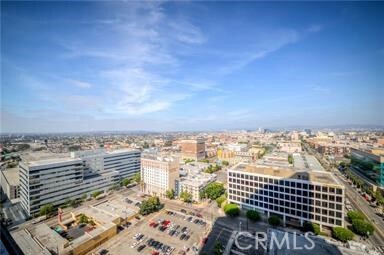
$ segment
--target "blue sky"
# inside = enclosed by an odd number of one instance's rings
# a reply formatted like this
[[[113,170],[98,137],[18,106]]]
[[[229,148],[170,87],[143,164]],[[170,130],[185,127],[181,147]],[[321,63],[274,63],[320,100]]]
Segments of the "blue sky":
[[[384,124],[383,104],[384,58],[384,3],[337,3],[179,2],[98,2],[47,2],[2,2],[1,19],[1,59],[2,63],[1,126],[3,132],[50,132],[116,130],[205,130],[270,127],[345,125],[350,124]]]

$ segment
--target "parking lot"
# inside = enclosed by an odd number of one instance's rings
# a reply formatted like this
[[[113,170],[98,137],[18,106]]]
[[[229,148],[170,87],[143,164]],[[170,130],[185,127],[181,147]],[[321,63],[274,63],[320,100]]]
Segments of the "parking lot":
[[[198,246],[201,242],[205,232],[207,232],[210,228],[209,223],[197,216],[193,216],[185,213],[165,210],[150,216],[136,224],[132,224],[127,230],[127,234],[123,236],[125,240],[121,240],[113,245],[104,247],[110,252],[107,254],[158,254],[162,255],[175,254],[196,254]]]

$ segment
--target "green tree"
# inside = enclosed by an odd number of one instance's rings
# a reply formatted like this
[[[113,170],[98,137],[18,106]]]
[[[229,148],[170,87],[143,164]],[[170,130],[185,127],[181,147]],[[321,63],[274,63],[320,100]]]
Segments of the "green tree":
[[[95,198],[99,195],[103,193],[102,191],[95,191],[92,193],[92,197]]]
[[[228,204],[224,206],[224,210],[225,214],[229,216],[234,217],[239,215],[240,211],[239,207],[235,204]]]
[[[74,208],[78,206],[79,202],[78,200],[74,199],[72,200],[70,200],[70,206]]]
[[[87,194],[83,194],[81,198],[84,202],[87,198]]]
[[[140,208],[139,213],[142,215],[147,215],[154,212],[159,210],[161,206],[160,201],[158,197],[151,197],[145,200],[140,204]]]
[[[281,220],[280,219],[278,216],[273,215],[268,218],[268,223],[273,226],[277,226],[280,225]]]
[[[216,204],[217,202],[218,207],[221,207],[222,203],[226,200],[226,196],[224,194],[222,195],[216,199]]]
[[[222,243],[220,241],[216,241],[214,248],[214,255],[222,255],[224,251],[224,247]]]
[[[166,191],[166,195],[168,199],[174,199],[175,195],[175,191],[172,189],[170,190],[168,190]]]
[[[294,160],[292,155],[288,155],[288,160],[289,164],[293,164]]]
[[[376,200],[378,205],[384,205],[384,198],[381,190],[377,189],[374,196]]]
[[[248,210],[246,214],[247,218],[253,221],[259,221],[261,218],[260,213],[258,211],[254,210]]]
[[[303,228],[304,232],[311,232],[315,234],[315,235],[319,235],[320,233],[320,226],[318,224],[310,222],[306,222],[303,224]]]
[[[354,235],[352,231],[349,230],[342,227],[334,227],[332,230],[332,235],[334,238],[343,242],[346,242],[353,239]]]
[[[184,191],[180,193],[180,197],[182,201],[188,203],[192,202],[193,197],[192,194],[186,191]]]
[[[213,182],[209,184],[203,189],[202,196],[202,197],[212,199],[210,200],[214,200],[216,199],[225,193],[225,189],[223,183]]]
[[[121,186],[125,186],[129,185],[132,181],[132,179],[127,178],[123,178],[125,179],[121,180]]]
[[[133,180],[137,183],[139,183],[141,180],[141,176],[140,172],[139,172],[135,174],[133,178]]]
[[[41,216],[48,215],[53,212],[54,208],[52,204],[45,204],[47,205],[42,205],[44,206],[40,207],[40,214]]]
[[[71,205],[71,200],[70,199],[66,199],[63,205],[63,207],[67,207]]]
[[[372,235],[374,231],[374,226],[364,220],[360,219],[354,219],[352,222],[352,230],[357,234],[364,236]]]
[[[144,149],[148,149],[150,147],[148,143],[146,142],[144,142],[143,147]]]
[[[79,219],[79,223],[83,224],[83,223],[87,224],[89,220],[89,218],[84,214],[80,214]]]
[[[223,167],[224,166],[228,166],[229,164],[229,162],[224,160],[222,162]]]
[[[347,216],[351,223],[352,222],[354,222],[352,221],[358,219],[360,220],[364,220],[365,218],[363,214],[361,212],[357,211],[349,211],[347,214]]]

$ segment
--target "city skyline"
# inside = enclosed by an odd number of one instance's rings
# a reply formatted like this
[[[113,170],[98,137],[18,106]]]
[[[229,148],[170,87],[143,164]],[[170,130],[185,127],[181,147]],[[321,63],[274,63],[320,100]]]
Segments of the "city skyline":
[[[382,99],[383,89],[384,36],[380,32],[384,24],[380,15],[384,9],[383,3],[255,3],[149,2],[140,3],[134,2],[56,2],[52,3],[32,2],[2,2],[2,77],[1,132],[72,132],[142,130],[152,131],[250,129],[261,127],[364,125],[384,126],[384,119],[381,112],[384,107]]]

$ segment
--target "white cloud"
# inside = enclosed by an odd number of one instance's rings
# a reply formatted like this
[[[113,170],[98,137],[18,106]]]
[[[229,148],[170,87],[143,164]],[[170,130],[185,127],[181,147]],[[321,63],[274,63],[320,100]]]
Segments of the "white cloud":
[[[87,82],[76,80],[69,80],[69,82],[70,82],[75,86],[79,88],[86,89],[88,89],[92,87],[92,84],[91,84]]]
[[[279,29],[275,30],[272,30],[267,33],[261,33],[256,37],[254,45],[250,46],[249,50],[230,55],[228,62],[230,63],[219,68],[219,72],[223,74],[228,74],[240,69],[246,66],[256,60],[263,58],[272,53],[279,50],[284,47],[290,44],[296,43],[300,38],[300,33],[293,29]],[[225,53],[222,54],[225,56]]]

